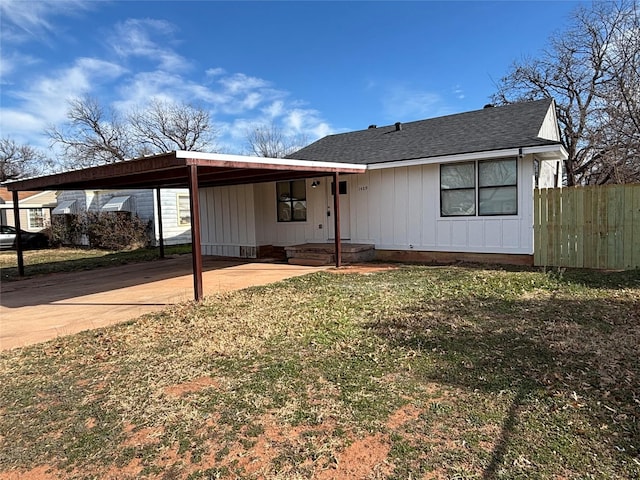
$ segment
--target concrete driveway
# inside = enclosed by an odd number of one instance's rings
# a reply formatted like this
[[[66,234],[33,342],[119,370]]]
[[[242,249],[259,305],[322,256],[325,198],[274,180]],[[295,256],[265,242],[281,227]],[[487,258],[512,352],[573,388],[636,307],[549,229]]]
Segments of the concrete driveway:
[[[191,256],[182,256],[143,263],[78,272],[53,274],[14,282],[3,283],[0,298],[0,351],[41,342],[57,337],[133,319],[144,314],[160,310],[170,305],[193,299],[193,277],[191,273]],[[317,271],[328,267],[309,267],[283,264],[224,261],[203,257],[203,287],[205,295],[269,283]]]

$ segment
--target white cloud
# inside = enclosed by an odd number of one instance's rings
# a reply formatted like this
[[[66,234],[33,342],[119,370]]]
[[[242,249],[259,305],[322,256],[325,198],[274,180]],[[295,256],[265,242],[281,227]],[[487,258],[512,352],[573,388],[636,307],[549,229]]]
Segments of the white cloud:
[[[257,124],[273,124],[281,128],[285,135],[304,135],[311,141],[332,132],[330,125],[322,119],[319,112],[305,107],[304,102],[289,98],[289,92],[276,88],[269,80],[241,72],[229,72],[221,66],[213,66],[202,71],[196,79],[191,61],[174,50],[176,30],[172,24],[163,20],[143,19],[129,19],[116,25],[105,44],[112,49],[102,57],[79,57],[66,66],[51,70],[43,69],[35,76],[25,69],[25,65],[38,63],[39,59],[15,53],[3,56],[0,72],[12,72],[13,78],[20,78],[20,82],[8,83],[2,94],[3,103],[0,107],[0,130],[6,135],[17,137],[23,142],[42,147],[48,143],[43,130],[52,125],[61,125],[65,122],[69,99],[85,95],[94,97],[106,108],[112,108],[122,114],[155,98],[166,101],[196,104],[210,111],[215,128],[219,130],[220,151],[239,153],[244,149],[247,130]],[[55,31],[55,23],[50,20],[54,3],[35,2],[37,12],[24,23],[36,30],[46,32]],[[12,0],[1,4],[4,12],[5,5],[17,5]],[[12,21],[20,21],[20,15],[15,14]]]
[[[89,2],[82,0],[45,0],[35,1],[13,0],[1,0],[0,5],[0,18],[2,18],[2,26],[0,37],[3,43],[22,43],[32,39],[45,41],[52,35],[56,33],[56,27],[50,18],[62,15],[76,15],[94,7]]]
[[[281,116],[284,112],[284,102],[281,100],[277,100],[272,102],[266,107],[262,108],[262,112],[268,116],[271,119]]]
[[[12,82],[7,80],[13,72],[20,68],[24,68],[26,66],[31,66],[40,62],[40,60],[30,55],[21,54],[16,52],[4,53],[0,58],[0,84],[7,84]]]
[[[463,89],[462,89],[460,85],[455,85],[452,90],[454,94],[456,97],[457,98],[461,100],[465,98],[465,94]]]
[[[219,67],[217,68],[211,68],[207,69],[205,73],[209,77],[216,77],[222,75],[226,73],[226,69]]]
[[[161,42],[171,42],[176,28],[168,21],[151,19],[129,19],[123,22],[116,24],[113,35],[109,38],[109,43],[116,53],[124,58],[135,57],[144,58],[158,65],[158,68],[169,71],[173,71],[177,69],[186,69],[190,67],[190,63],[182,56]]]
[[[48,126],[59,123],[65,120],[65,115],[68,108],[68,101],[72,98],[91,93],[102,82],[111,81],[122,75],[124,71],[121,67],[115,64],[94,58],[79,58],[71,67],[51,72],[51,75],[37,78],[25,83],[25,88],[11,91],[11,98],[18,100],[18,106],[9,108],[0,107],[0,130],[15,135],[30,136],[29,143],[45,143],[42,133]]]
[[[248,76],[242,73],[237,73],[221,78],[218,82],[222,85],[228,93],[232,94],[268,87],[270,83],[265,80],[255,77]]]
[[[411,121],[443,115],[450,113],[451,109],[446,104],[443,98],[437,93],[416,89],[400,85],[389,88],[382,97],[383,108],[386,116],[391,121]]]

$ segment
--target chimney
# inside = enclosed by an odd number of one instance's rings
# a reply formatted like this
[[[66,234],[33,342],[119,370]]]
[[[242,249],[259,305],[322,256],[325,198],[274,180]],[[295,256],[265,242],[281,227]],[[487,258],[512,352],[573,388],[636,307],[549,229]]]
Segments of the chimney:
[[[401,131],[402,129],[402,123],[400,122],[396,122],[395,125],[395,131]]]
[[[368,126],[368,129],[373,129],[377,128],[377,125],[373,124],[372,124]]]

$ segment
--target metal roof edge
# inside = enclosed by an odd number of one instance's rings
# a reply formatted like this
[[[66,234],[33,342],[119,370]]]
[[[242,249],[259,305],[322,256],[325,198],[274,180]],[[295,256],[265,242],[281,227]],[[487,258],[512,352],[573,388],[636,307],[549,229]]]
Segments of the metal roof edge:
[[[363,172],[367,170],[367,165],[359,164],[336,162],[305,160],[286,158],[254,157],[241,155],[223,154],[209,153],[190,151],[175,151],[176,157],[187,160],[200,160],[207,161],[230,162],[240,164],[254,165],[259,164],[267,166],[272,165],[291,167],[310,168],[326,168],[332,170],[336,169],[359,170]]]

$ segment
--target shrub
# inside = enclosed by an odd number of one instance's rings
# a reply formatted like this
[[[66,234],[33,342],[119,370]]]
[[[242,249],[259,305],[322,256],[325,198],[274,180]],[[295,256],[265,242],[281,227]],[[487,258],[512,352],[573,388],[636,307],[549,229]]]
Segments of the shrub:
[[[77,215],[59,215],[53,216],[50,224],[46,230],[51,246],[59,246],[65,244],[85,244],[88,238],[89,247],[108,250],[120,250],[141,248],[150,245],[150,237],[151,221],[145,221],[136,215],[132,215],[128,212],[88,212]]]
[[[148,246],[150,242],[149,237],[149,232],[151,225],[150,221],[145,222],[138,215],[132,215],[128,212],[106,212],[104,213],[88,212],[86,216],[86,233],[88,237],[90,246],[94,248],[113,250],[134,249]]]
[[[63,245],[78,245],[82,243],[82,236],[84,232],[85,221],[78,215],[53,215],[49,223],[43,232],[49,237],[49,243],[51,247],[59,247]]]

